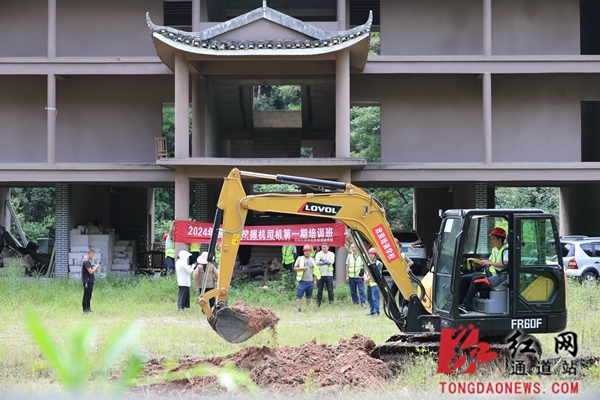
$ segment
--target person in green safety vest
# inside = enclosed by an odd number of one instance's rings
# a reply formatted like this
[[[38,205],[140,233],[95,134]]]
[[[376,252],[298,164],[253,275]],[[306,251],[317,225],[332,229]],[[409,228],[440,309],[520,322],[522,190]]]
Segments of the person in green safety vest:
[[[189,247],[189,251],[191,255],[188,261],[188,265],[194,265],[200,255],[200,251],[201,247],[200,243],[190,243]]]
[[[223,244],[219,243],[215,246],[214,265],[218,270],[220,264],[221,254],[222,245]]]
[[[297,251],[296,246],[292,245],[282,246],[281,253],[282,251],[282,265],[287,271],[293,272],[294,266],[297,256]]]
[[[365,284],[367,288],[367,300],[371,311],[365,315],[376,316],[380,316],[380,292],[379,288],[374,280],[370,275],[366,269],[363,279]],[[377,260],[377,250],[372,247],[368,250],[368,254],[370,259],[370,263],[375,265],[381,275],[383,265],[382,265],[381,261]]]
[[[314,259],[310,255],[312,248],[313,247],[307,244],[303,248],[304,255],[297,259],[294,265],[294,269],[298,283],[296,298],[297,311],[301,312],[301,301],[305,294],[306,297],[306,307],[309,306],[312,298],[312,294],[317,281],[320,277],[319,269]]]
[[[168,232],[163,234],[163,239],[165,242],[165,262],[167,269],[167,274],[172,276],[175,272],[175,244],[172,238],[172,234],[173,224],[171,225]]]
[[[364,272],[364,267],[363,260],[358,251],[354,243],[349,246],[351,252],[348,256],[346,262],[346,282],[349,283],[352,300],[355,305],[360,303],[362,307],[366,308],[365,300],[363,276]]]
[[[490,282],[494,287],[508,280],[506,273],[508,262],[508,253],[507,245],[503,243],[506,238],[506,232],[503,228],[495,227],[489,235],[491,241],[492,249],[489,260],[483,260],[470,258],[466,261],[474,263],[484,266],[487,271],[480,272],[475,272],[461,276],[460,280],[459,295],[459,311],[463,313],[469,311],[474,311],[473,302],[476,293],[483,287],[483,283],[475,283],[474,281],[487,275]]]

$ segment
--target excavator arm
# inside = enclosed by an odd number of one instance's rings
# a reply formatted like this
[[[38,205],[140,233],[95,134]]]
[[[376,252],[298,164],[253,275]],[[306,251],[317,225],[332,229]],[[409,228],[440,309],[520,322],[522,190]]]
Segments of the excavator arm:
[[[363,190],[349,183],[336,182],[289,176],[260,174],[233,169],[225,179],[217,205],[217,211],[209,251],[209,260],[212,260],[212,251],[215,247],[219,227],[222,221],[221,257],[217,287],[197,299],[214,330],[225,339],[235,343],[244,341],[270,324],[260,327],[252,327],[246,316],[231,310],[226,303],[234,267],[248,211],[273,212],[326,218],[340,221],[350,228],[355,238],[359,239],[358,232],[376,249],[403,298],[407,301],[415,301],[416,295],[407,268],[387,222],[384,209],[375,199]],[[241,179],[243,175],[308,186],[325,193],[293,194],[265,194],[249,196],[244,191]],[[384,300],[389,289],[377,269],[367,265],[384,294]],[[389,304],[393,318],[400,318],[401,314],[395,303]],[[211,310],[208,305],[208,299],[216,298],[215,307]],[[362,244],[362,240],[354,240],[358,244]],[[367,261],[366,254],[362,254]]]

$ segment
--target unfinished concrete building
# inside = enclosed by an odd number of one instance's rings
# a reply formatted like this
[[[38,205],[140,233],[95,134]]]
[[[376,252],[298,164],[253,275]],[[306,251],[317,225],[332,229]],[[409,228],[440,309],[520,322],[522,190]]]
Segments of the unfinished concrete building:
[[[84,222],[96,219],[117,230],[134,227],[153,237],[153,188],[175,186],[175,218],[210,221],[222,178],[233,168],[351,182],[363,186],[414,186],[414,225],[430,247],[438,227],[438,209],[493,207],[493,189],[498,186],[560,186],[562,232],[599,235],[600,213],[593,205],[599,196],[600,127],[600,7],[592,0],[200,0],[184,1],[140,0],[95,2],[90,0],[4,1],[0,18],[5,36],[0,43],[0,186],[56,186],[56,273],[68,273],[69,231]],[[350,156],[350,107],[378,106],[381,113],[381,163],[370,163]],[[300,111],[284,113],[254,111],[252,91],[255,85],[300,85],[302,102]],[[161,136],[163,107],[175,108],[175,156],[157,158],[155,139]],[[368,57],[369,31],[381,32],[381,54]],[[194,191],[197,215],[189,216],[190,187]],[[313,158],[300,158],[301,148],[312,148]]]

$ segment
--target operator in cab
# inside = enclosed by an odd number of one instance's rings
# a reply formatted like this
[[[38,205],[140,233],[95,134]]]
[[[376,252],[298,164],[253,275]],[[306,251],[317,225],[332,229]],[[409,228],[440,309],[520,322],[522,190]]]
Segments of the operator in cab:
[[[503,228],[495,227],[489,235],[491,240],[492,250],[488,260],[484,260],[472,258],[467,259],[467,262],[478,264],[484,267],[484,271],[475,272],[461,276],[459,290],[459,311],[465,312],[474,310],[473,305],[473,300],[477,291],[481,288],[482,284],[473,281],[486,275],[485,268],[491,276],[498,275],[506,272],[505,269],[508,263],[508,255],[507,246],[504,242],[506,238],[506,232]]]

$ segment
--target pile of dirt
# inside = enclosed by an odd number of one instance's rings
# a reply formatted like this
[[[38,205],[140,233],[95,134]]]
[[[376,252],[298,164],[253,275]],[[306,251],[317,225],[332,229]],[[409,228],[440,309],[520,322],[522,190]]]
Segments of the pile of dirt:
[[[244,301],[237,301],[229,307],[236,312],[245,315],[248,319],[248,328],[252,331],[257,333],[261,331],[268,325],[273,331],[273,335],[275,335],[275,329],[276,325],[280,319],[273,311],[266,308],[253,306],[248,306]]]
[[[252,380],[262,389],[279,391],[293,388],[307,384],[313,387],[329,388],[382,386],[390,375],[390,370],[383,361],[370,357],[369,353],[375,346],[374,341],[357,333],[350,340],[342,339],[337,345],[317,344],[315,339],[296,347],[285,346],[273,348],[265,347],[247,347],[226,357],[196,358],[187,359],[169,371],[184,371],[196,365],[204,363],[220,366],[227,362],[234,363],[237,368],[247,372]],[[142,390],[158,394],[164,394],[175,391],[179,394],[219,388],[215,377],[190,377],[186,379],[153,385]],[[161,372],[155,360],[146,366],[146,375],[154,375]]]

